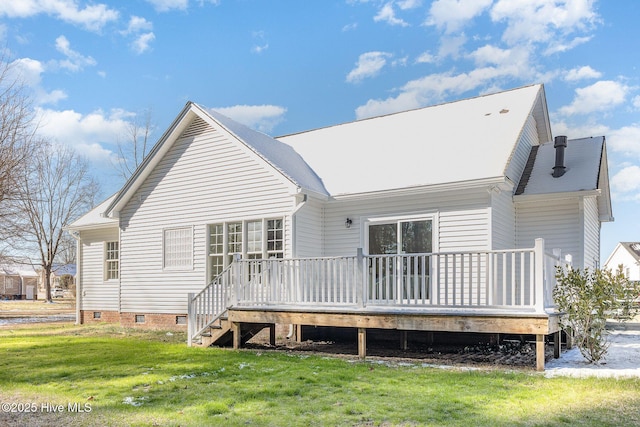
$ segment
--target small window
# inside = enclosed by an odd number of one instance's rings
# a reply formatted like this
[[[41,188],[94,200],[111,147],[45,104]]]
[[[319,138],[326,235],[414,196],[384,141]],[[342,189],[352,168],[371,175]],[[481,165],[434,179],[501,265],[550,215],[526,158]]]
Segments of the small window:
[[[112,242],[106,242],[105,261],[105,276],[106,280],[115,280],[119,279],[119,242],[116,241]]]
[[[284,252],[284,238],[283,221],[284,220],[280,219],[267,220],[267,258],[283,258]]]
[[[187,316],[176,316],[176,325],[186,325],[187,323]]]
[[[191,227],[168,229],[164,230],[164,269],[189,269],[192,267],[193,255],[193,233]]]
[[[93,319],[101,319],[101,312],[93,312]]]
[[[135,323],[145,323],[145,315],[135,315]]]

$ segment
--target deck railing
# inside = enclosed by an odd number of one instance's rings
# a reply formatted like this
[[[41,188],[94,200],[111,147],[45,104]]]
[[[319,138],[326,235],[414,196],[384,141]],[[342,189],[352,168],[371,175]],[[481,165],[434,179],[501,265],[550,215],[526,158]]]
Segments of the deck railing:
[[[217,320],[232,306],[284,306],[301,308],[344,307],[363,309],[370,307],[409,307],[429,309],[453,308],[471,311],[481,309],[506,309],[541,313],[553,306],[552,293],[555,282],[555,266],[560,263],[559,255],[545,253],[543,240],[537,238],[535,248],[489,251],[388,255],[363,255],[361,249],[356,256],[346,257],[251,260],[236,260],[201,293],[189,295],[189,338],[196,337]]]

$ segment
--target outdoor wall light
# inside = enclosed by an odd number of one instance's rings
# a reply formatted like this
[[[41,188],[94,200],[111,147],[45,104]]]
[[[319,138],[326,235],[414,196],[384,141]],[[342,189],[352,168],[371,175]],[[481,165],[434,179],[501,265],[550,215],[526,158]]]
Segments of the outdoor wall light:
[[[346,228],[350,228],[352,224],[352,219],[348,218],[346,218],[345,225]]]

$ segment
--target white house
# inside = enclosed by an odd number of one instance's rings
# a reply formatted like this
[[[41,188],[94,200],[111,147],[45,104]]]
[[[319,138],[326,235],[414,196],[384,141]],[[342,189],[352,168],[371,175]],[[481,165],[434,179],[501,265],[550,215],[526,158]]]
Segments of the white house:
[[[250,129],[218,113],[189,102],[122,189],[68,228],[78,239],[77,301],[80,321],[108,320],[130,325],[166,326],[185,323],[189,312],[192,339],[206,337],[212,323],[226,321],[226,331],[235,331],[234,345],[241,345],[241,329],[249,324],[286,323],[359,327],[363,353],[366,327],[406,330],[465,330],[535,334],[538,338],[559,331],[550,298],[553,274],[547,258],[554,248],[571,255],[574,266],[592,266],[599,258],[601,221],[612,221],[605,137],[566,140],[552,137],[543,85],[533,85],[498,93],[274,138]],[[400,316],[371,323],[372,313]],[[454,324],[446,317],[456,315],[465,319]]]
[[[615,272],[622,266],[622,271],[629,280],[634,281],[640,281],[640,242],[619,242],[616,246],[605,262],[604,268],[609,269]]]

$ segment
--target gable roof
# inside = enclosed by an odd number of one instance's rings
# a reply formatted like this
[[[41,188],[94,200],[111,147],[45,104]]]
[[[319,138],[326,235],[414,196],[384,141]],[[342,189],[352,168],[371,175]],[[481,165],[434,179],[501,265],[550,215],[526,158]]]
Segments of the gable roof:
[[[532,148],[530,157],[515,194],[526,196],[557,193],[586,192],[599,191],[599,203],[600,219],[604,221],[612,221],[612,214],[608,176],[606,146],[604,136],[568,140],[564,155],[565,174],[555,179],[552,175],[556,152],[553,142],[547,142]]]
[[[106,214],[111,217],[115,217],[157,165],[195,118],[199,118],[212,127],[221,129],[226,132],[239,143],[245,146],[262,159],[285,179],[301,189],[315,192],[324,195],[328,195],[322,181],[301,156],[290,147],[264,134],[246,127],[219,113],[212,111],[192,102],[188,102],[172,124],[154,146],[143,162],[125,184],[121,190],[106,208]]]
[[[621,246],[623,246],[633,257],[636,261],[640,262],[640,242],[620,242]]]
[[[484,96],[367,119],[280,137],[277,139],[292,146],[323,179],[326,187],[332,195],[349,194],[502,177],[529,116],[536,118],[539,141],[551,140],[543,85],[538,84]]]
[[[106,209],[113,201],[117,195],[117,193],[103,201],[84,215],[65,228],[69,230],[83,230],[95,228],[117,227],[119,224],[117,219],[110,218],[105,215]]]

